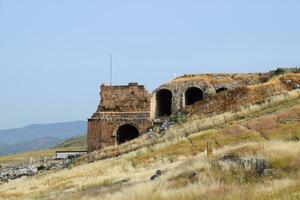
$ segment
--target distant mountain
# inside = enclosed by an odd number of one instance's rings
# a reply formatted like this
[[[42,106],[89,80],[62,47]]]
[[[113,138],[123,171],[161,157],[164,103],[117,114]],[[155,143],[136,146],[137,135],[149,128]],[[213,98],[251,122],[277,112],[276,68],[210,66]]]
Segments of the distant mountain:
[[[87,130],[87,122],[83,121],[74,121],[72,122],[53,123],[49,124],[34,124],[21,128],[2,130],[0,130],[0,145],[9,145],[30,142],[37,139],[42,139],[46,137],[51,137],[59,139],[68,139],[80,135],[85,134]]]
[[[29,142],[15,144],[5,145],[0,145],[0,156],[2,156],[20,153],[29,151],[33,151],[47,149],[51,148],[57,145],[62,143],[65,140],[53,137],[44,137],[42,138],[36,139]]]

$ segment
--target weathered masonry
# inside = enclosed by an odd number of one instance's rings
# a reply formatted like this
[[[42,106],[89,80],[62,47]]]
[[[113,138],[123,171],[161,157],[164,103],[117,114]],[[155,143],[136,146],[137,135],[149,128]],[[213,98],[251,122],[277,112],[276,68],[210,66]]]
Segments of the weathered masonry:
[[[184,108],[204,99],[210,96],[216,95],[217,93],[243,86],[256,84],[264,82],[268,78],[268,74],[249,73],[251,74],[215,74],[193,75],[185,75],[181,77],[175,79],[168,83],[162,85],[156,89],[153,93],[151,101],[151,117],[152,119],[170,115],[179,111]]]
[[[88,121],[88,152],[93,151],[111,145],[117,145],[133,139],[146,132],[152,123],[153,119],[168,116],[179,111],[185,107],[195,103],[218,93],[238,87],[247,85],[258,84],[264,82],[268,79],[268,74],[251,74],[215,74],[193,75],[186,75],[175,79],[170,82],[160,86],[150,95],[143,86],[136,83],[130,83],[124,86],[111,86],[101,85],[101,92],[100,94],[101,100],[97,110]]]
[[[92,151],[98,149],[111,145],[120,144],[135,138],[144,133],[151,123],[150,118],[150,96],[142,85],[138,85],[137,83],[130,83],[126,86],[109,86],[101,85],[101,101],[96,112],[94,114],[88,121],[88,151]]]

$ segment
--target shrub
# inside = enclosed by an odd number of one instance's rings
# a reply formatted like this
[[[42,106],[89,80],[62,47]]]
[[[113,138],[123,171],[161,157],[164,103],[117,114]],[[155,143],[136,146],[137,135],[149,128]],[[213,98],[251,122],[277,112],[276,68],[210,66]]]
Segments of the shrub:
[[[286,71],[285,70],[281,68],[277,68],[273,73],[273,75],[280,75],[286,73]]]

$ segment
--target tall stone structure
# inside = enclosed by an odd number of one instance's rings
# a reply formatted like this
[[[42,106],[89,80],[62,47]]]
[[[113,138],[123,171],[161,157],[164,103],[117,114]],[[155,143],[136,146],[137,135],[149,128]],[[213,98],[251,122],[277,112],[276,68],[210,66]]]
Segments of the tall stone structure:
[[[119,144],[135,138],[144,133],[151,124],[150,115],[150,104],[151,96],[145,89],[143,85],[139,85],[136,83],[129,83],[128,85],[122,86],[111,86],[101,85],[101,90],[100,94],[101,100],[97,110],[89,120],[88,118],[88,151],[93,151],[111,145]]]

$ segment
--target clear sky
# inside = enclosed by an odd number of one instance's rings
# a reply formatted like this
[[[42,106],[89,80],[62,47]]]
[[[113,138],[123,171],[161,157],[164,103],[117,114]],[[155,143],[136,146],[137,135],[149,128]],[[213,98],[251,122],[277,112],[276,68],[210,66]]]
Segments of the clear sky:
[[[96,110],[99,100],[99,87],[102,82],[109,83],[109,54],[113,53],[114,77],[114,84],[125,84],[135,81],[145,85],[150,91],[156,87],[177,75],[189,73],[224,72],[263,72],[279,66],[300,66],[300,0],[214,0],[135,0],[108,0],[0,0],[0,129],[18,127],[29,124],[79,120],[86,120]]]

